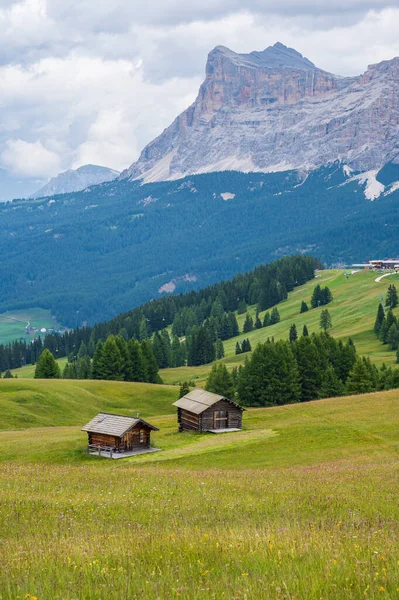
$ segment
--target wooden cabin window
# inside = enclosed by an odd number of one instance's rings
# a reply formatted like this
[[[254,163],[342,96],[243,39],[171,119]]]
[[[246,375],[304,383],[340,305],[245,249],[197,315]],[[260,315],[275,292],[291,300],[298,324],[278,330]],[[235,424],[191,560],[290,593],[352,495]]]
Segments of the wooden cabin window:
[[[140,439],[139,437],[140,443],[145,443],[145,432],[144,430],[140,430]]]

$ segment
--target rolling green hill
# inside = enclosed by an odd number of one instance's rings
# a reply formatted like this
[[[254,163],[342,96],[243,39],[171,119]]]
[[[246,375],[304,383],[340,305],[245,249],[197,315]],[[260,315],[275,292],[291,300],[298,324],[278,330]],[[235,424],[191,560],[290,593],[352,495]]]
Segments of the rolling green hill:
[[[300,314],[300,306],[303,299],[309,304],[313,289],[318,283],[323,286],[327,285],[333,293],[333,301],[327,307],[331,315],[333,326],[329,333],[336,338],[345,340],[352,337],[359,354],[368,356],[378,365],[384,363],[393,365],[397,359],[395,353],[388,350],[387,346],[378,341],[373,331],[378,305],[381,300],[381,296],[385,296],[389,283],[399,283],[399,275],[392,275],[376,282],[377,274],[373,272],[359,271],[346,278],[343,270],[326,270],[318,273],[317,278],[291,291],[287,300],[278,305],[281,321],[274,325],[232,338],[224,342],[225,356],[222,360],[229,369],[244,362],[246,354],[235,356],[236,342],[245,338],[249,338],[253,350],[258,342],[264,342],[268,337],[278,339],[287,339],[290,325],[295,323],[300,336],[305,323],[310,333],[320,331],[319,323],[320,313],[323,307]],[[199,386],[204,383],[211,366],[204,365],[199,367],[183,367],[162,370],[161,374],[165,383],[176,383],[186,380],[194,380]],[[241,332],[246,314],[237,316]],[[248,312],[254,317],[256,308],[252,306]],[[265,312],[260,313],[262,320]]]
[[[0,381],[0,449],[0,529],[1,533],[0,594],[3,600],[35,597],[39,600],[144,598],[151,600],[173,597],[197,600],[205,598],[248,599],[252,598],[314,600],[397,598],[399,583],[398,433],[399,429],[399,392],[393,391],[265,409],[250,409],[244,413],[244,431],[222,435],[178,434],[174,407],[175,387],[109,382],[31,381]],[[86,456],[86,436],[79,428],[98,410],[126,413],[138,411],[160,428],[152,442],[163,451],[118,461]]]

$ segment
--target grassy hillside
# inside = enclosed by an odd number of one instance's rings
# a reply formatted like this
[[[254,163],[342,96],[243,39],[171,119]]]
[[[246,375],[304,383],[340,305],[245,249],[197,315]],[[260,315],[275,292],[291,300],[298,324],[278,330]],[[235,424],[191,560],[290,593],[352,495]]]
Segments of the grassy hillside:
[[[1,427],[9,429],[0,433],[0,522],[2,559],[0,563],[0,595],[3,600],[35,596],[40,600],[145,598],[149,600],[172,598],[199,600],[204,598],[325,600],[372,598],[397,598],[399,587],[399,483],[398,470],[399,392],[394,391],[266,409],[255,409],[244,412],[244,431],[225,435],[177,434],[175,409],[171,408],[176,389],[160,386],[105,382],[1,381],[0,390]],[[79,428],[98,409],[126,412],[138,410],[161,428],[152,441],[163,451],[117,462],[85,455],[86,436]],[[35,414],[36,427],[23,430],[26,411]]]
[[[253,349],[258,342],[266,341],[268,337],[278,339],[287,339],[290,325],[295,323],[300,336],[305,323],[310,333],[320,331],[319,323],[321,308],[313,309],[306,313],[300,314],[300,306],[303,299],[310,306],[310,299],[315,285],[327,286],[331,289],[334,299],[328,306],[333,326],[330,332],[336,338],[345,340],[352,336],[359,354],[369,356],[378,366],[384,362],[388,364],[394,364],[396,360],[395,352],[389,352],[387,347],[377,340],[373,332],[373,328],[379,302],[381,302],[381,296],[385,296],[389,283],[399,283],[399,275],[393,275],[376,282],[377,275],[373,272],[358,271],[346,278],[343,270],[327,270],[317,274],[317,279],[309,282],[290,293],[286,301],[278,305],[281,318],[281,323],[232,338],[224,343],[225,355],[224,361],[229,369],[245,361],[245,355],[235,356],[235,346],[237,341],[249,337]],[[175,383],[186,380],[194,379],[199,386],[203,384],[210,369],[209,365],[198,367],[186,367],[162,370],[161,374],[165,383]],[[238,320],[241,332],[246,315],[239,315]],[[248,312],[254,317],[256,307],[250,307]],[[265,312],[260,313],[262,320]]]
[[[26,335],[26,326],[30,324],[30,326],[39,329],[43,328],[50,329],[58,329],[59,325],[55,318],[53,318],[49,310],[37,308],[11,311],[0,314],[0,344],[5,344],[17,340],[24,339],[28,341],[33,339],[33,335]]]

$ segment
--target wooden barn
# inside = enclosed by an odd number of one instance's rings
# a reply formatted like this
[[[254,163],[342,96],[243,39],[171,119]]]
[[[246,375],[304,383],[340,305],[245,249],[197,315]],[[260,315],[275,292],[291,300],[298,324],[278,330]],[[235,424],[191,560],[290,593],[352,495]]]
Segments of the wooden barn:
[[[137,417],[123,416],[106,413],[100,413],[81,429],[88,433],[88,449],[89,453],[93,453],[114,458],[119,458],[136,454],[153,451],[150,445],[150,437],[151,431],[158,431],[158,428]]]
[[[204,432],[220,433],[232,431],[239,431],[242,427],[242,413],[244,409],[234,402],[223,396],[206,391],[202,389],[195,389],[180,399],[173,404],[178,408],[178,414],[179,432],[186,430]]]

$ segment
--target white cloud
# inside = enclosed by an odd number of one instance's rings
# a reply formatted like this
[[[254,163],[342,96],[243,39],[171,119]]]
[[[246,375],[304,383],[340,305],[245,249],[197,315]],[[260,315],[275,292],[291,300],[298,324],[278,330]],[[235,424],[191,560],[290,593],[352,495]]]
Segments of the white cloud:
[[[241,0],[121,0],[110,2],[63,0],[0,0],[0,165],[30,176],[51,176],[62,170],[90,162],[123,169],[136,159],[141,149],[173,121],[175,116],[193,101],[204,74],[207,53],[216,45],[223,44],[239,52],[259,51],[278,41],[294,47],[322,68],[343,75],[358,75],[370,64],[399,55],[397,28],[399,17],[398,0],[338,0],[334,3],[309,0],[247,0],[244,11]]]
[[[61,162],[59,155],[45,148],[40,141],[29,143],[19,139],[15,140],[10,139],[6,142],[5,147],[1,155],[1,159],[4,166],[17,175],[28,177],[47,177],[54,173],[59,171]]]

